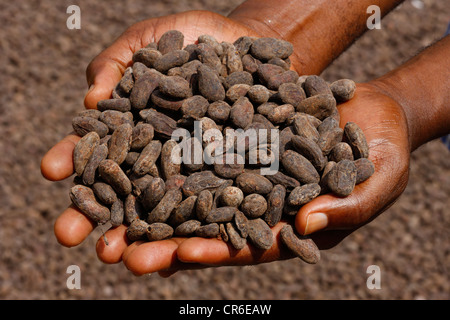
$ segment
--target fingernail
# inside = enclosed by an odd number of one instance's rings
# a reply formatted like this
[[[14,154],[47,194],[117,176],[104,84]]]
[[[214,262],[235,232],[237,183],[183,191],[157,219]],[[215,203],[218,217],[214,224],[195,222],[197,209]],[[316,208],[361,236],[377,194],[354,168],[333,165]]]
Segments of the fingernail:
[[[305,230],[305,234],[310,234],[322,229],[326,227],[328,223],[328,216],[323,213],[313,213],[308,216],[306,225]]]

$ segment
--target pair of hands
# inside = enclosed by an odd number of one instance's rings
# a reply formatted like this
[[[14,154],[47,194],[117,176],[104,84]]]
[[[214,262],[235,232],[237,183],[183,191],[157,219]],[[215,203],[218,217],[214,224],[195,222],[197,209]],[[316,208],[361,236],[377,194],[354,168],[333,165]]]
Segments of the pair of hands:
[[[407,184],[410,153],[410,145],[406,117],[401,105],[384,93],[376,82],[358,85],[354,99],[339,106],[342,127],[349,121],[356,122],[363,130],[370,148],[370,160],[375,164],[375,172],[370,179],[356,186],[352,194],[343,199],[329,194],[320,196],[301,208],[295,219],[295,227],[300,234],[310,234],[321,250],[331,248],[352,232],[373,219],[385,210],[400,196]],[[107,264],[123,261],[129,270],[138,275],[157,272],[162,276],[168,276],[179,270],[204,268],[209,266],[258,264],[292,257],[284,248],[279,239],[279,232],[285,222],[281,222],[272,229],[275,240],[273,247],[263,252],[249,245],[238,251],[222,241],[216,239],[190,238],[176,238],[154,242],[135,242],[130,244],[126,237],[126,225],[108,230],[105,235],[108,240],[108,246],[102,236],[97,243],[96,248],[99,259]],[[96,108],[97,101],[110,98],[112,90],[121,77],[124,70],[130,64],[133,53],[153,41],[157,41],[166,30],[176,29],[182,31],[185,36],[185,44],[194,43],[200,34],[210,34],[220,41],[232,42],[242,35],[261,36],[253,27],[211,12],[203,11],[192,11],[144,21],[131,26],[112,45],[97,56],[87,67],[87,80],[90,87],[84,101],[86,108]],[[73,174],[73,149],[80,137],[70,134],[48,151],[41,163],[41,171],[45,178],[54,181],[66,179]],[[75,207],[71,206],[59,216],[53,228],[57,239],[62,245],[69,247],[78,245],[97,227]],[[291,55],[292,67],[302,75],[300,58]]]

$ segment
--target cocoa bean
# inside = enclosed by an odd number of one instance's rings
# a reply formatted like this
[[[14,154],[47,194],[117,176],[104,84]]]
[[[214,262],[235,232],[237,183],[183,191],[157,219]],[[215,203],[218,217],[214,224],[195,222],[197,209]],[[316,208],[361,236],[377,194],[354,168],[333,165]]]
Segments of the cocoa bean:
[[[70,197],[74,205],[90,219],[100,224],[106,223],[110,218],[110,213],[109,209],[103,206],[96,201],[95,196],[92,190],[86,186],[80,185],[76,185],[71,188],[70,193]]]
[[[284,202],[286,194],[286,190],[284,186],[280,185],[275,185],[272,190],[268,195],[267,200],[268,205],[267,210],[264,216],[265,222],[271,227],[275,226],[281,219],[282,214],[284,205]]]
[[[268,250],[272,246],[274,241],[272,232],[270,228],[265,221],[260,218],[254,219],[248,219],[248,237],[254,246],[261,249]]]
[[[317,246],[312,239],[304,236],[299,236],[294,233],[292,226],[288,225],[284,225],[280,232],[280,236],[283,243],[292,253],[307,263],[312,264],[317,263],[320,259],[320,251]]]
[[[159,222],[155,222],[148,225],[146,232],[147,237],[149,241],[158,241],[166,239],[172,237],[172,236],[174,232],[173,228],[169,225],[164,223]]]
[[[319,185],[320,184],[314,183],[312,184],[308,184],[301,186],[297,187],[293,190],[290,193],[287,201],[290,206],[301,206],[309,202],[315,198],[320,194],[321,189]]]
[[[107,159],[102,161],[99,165],[99,173],[101,178],[106,182],[111,185],[116,192],[117,193],[122,196],[128,195],[132,190],[131,182],[127,176],[116,162],[112,160]]]
[[[99,135],[95,132],[90,132],[82,137],[75,146],[73,153],[74,169],[78,177],[82,175],[88,162],[98,145],[99,145],[100,139]]]

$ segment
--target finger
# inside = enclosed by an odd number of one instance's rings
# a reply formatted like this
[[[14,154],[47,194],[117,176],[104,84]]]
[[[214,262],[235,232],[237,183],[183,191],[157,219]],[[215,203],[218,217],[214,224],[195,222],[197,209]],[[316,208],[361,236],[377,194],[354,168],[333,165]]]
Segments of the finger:
[[[122,260],[122,256],[125,250],[129,245],[130,243],[126,235],[126,231],[127,227],[125,225],[121,225],[105,232],[103,236],[98,239],[96,246],[97,255],[101,261],[108,264],[112,264],[120,262]]]
[[[276,226],[272,228],[274,242],[271,248],[267,250],[262,250],[255,247],[249,243],[241,250],[237,250],[230,244],[218,239],[211,239],[195,237],[188,239],[181,244],[178,250],[178,259],[183,262],[192,263],[198,263],[211,266],[228,265],[246,265],[255,264],[290,258],[292,255],[288,253],[281,243],[279,233],[284,223],[279,222]]]
[[[96,224],[85,216],[79,209],[72,205],[71,205],[59,216],[55,222],[54,227],[54,232],[58,242],[62,245],[67,247],[71,247],[76,246],[83,242],[95,228]]]
[[[122,260],[127,268],[136,275],[141,275],[160,271],[179,267],[179,262],[177,258],[177,251],[179,244],[185,240],[184,238],[171,238],[171,239],[159,241],[149,242],[136,241],[127,247],[122,256]]]
[[[80,137],[72,134],[67,136],[58,143],[47,152],[41,161],[41,172],[43,176],[47,179],[51,181],[59,181],[67,178],[72,175],[74,171],[73,164],[73,151],[76,144],[79,141]]]

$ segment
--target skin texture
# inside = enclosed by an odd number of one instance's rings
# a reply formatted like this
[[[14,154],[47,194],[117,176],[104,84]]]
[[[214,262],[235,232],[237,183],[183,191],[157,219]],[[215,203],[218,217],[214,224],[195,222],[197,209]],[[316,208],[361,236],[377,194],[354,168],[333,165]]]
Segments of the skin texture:
[[[357,186],[349,197],[343,198],[327,195],[320,196],[303,207],[295,219],[295,227],[300,234],[311,234],[320,249],[331,248],[356,229],[369,222],[395,202],[407,185],[410,151],[445,131],[450,125],[449,119],[439,119],[438,126],[433,126],[433,121],[438,122],[436,115],[422,124],[414,103],[409,102],[408,91],[413,92],[418,90],[405,80],[420,72],[429,79],[423,71],[428,67],[427,61],[440,57],[449,47],[448,40],[439,46],[440,50],[427,50],[418,61],[407,64],[407,70],[401,69],[380,79],[364,84],[358,84],[354,99],[339,106],[342,129],[348,120],[357,123],[363,130],[370,148],[370,160],[375,164],[375,173],[371,178]],[[130,65],[133,52],[153,41],[157,41],[164,32],[171,29],[182,30],[185,36],[185,45],[192,43],[202,34],[210,34],[220,41],[233,41],[243,35],[256,36],[260,35],[281,37],[255,18],[247,17],[251,9],[243,7],[246,11],[234,11],[230,19],[210,12],[194,11],[144,21],[131,26],[113,44],[98,55],[87,68],[87,81],[90,88],[85,97],[85,108],[94,108],[99,100],[110,98],[112,89],[119,80],[126,67]],[[96,247],[98,256],[104,263],[117,263],[122,261],[128,269],[136,275],[157,272],[162,276],[169,276],[178,270],[204,268],[209,266],[257,264],[292,257],[280,243],[279,232],[285,221],[273,226],[274,245],[267,251],[258,250],[249,244],[239,252],[223,241],[215,239],[191,238],[177,238],[149,243],[137,242],[130,244],[126,238],[124,225],[109,230],[98,241]],[[44,177],[52,181],[64,180],[73,174],[72,156],[74,146],[80,137],[69,135],[51,149],[42,159],[41,170]],[[76,208],[71,205],[55,222],[54,232],[57,239],[64,246],[71,247],[80,244],[96,226]],[[332,48],[333,54],[319,45],[318,49],[324,49],[323,58],[318,58],[317,63],[292,57],[292,68],[303,74],[318,73],[336,57],[340,48]],[[433,101],[433,109],[437,113],[443,108],[442,103],[449,99],[441,95]],[[303,50],[298,41],[293,41],[295,52]],[[449,87],[448,80],[439,79],[444,89]],[[449,74],[448,62],[440,73]],[[288,35],[299,35],[291,30],[284,39],[291,40]],[[394,90],[400,78],[400,90]],[[308,9],[303,15],[307,23]],[[371,116],[367,117],[367,109],[371,109]],[[314,34],[315,29],[304,29]],[[345,36],[348,45],[352,42]],[[109,240],[106,246],[105,237]]]

